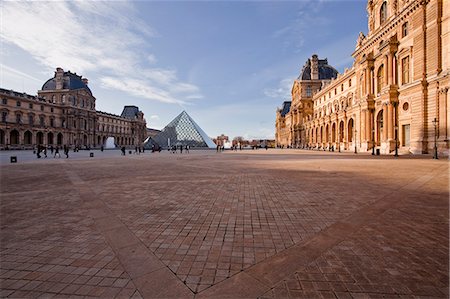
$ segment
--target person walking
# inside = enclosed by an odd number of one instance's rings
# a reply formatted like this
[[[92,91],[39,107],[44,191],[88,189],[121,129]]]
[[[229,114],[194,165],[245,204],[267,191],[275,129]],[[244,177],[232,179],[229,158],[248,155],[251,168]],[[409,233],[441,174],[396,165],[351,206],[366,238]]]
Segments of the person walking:
[[[183,152],[183,145],[180,145],[180,154],[184,153]]]
[[[59,147],[58,145],[55,149],[54,159],[55,158],[56,158],[57,155],[59,159],[60,158]]]
[[[185,148],[186,153],[189,154],[189,145],[186,145]]]
[[[37,157],[38,159],[41,158],[41,154],[40,156],[41,150],[41,145],[38,145],[37,147],[37,151],[36,154],[37,152]]]
[[[43,151],[45,157],[43,158],[47,158],[47,148],[45,145]]]
[[[64,154],[66,155],[66,159],[69,158],[69,147],[66,145],[64,145]]]

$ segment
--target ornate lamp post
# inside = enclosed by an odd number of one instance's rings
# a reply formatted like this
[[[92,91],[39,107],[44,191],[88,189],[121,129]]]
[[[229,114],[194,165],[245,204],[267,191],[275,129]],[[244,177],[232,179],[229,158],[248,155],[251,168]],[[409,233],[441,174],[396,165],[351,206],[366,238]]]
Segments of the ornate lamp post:
[[[438,121],[435,117],[434,120],[432,122],[434,126],[434,152],[433,159],[438,159],[437,142],[437,129]]]
[[[357,131],[355,126],[354,132],[355,132],[354,136],[354,140],[355,146],[354,153],[357,154],[357,148],[356,137]]]

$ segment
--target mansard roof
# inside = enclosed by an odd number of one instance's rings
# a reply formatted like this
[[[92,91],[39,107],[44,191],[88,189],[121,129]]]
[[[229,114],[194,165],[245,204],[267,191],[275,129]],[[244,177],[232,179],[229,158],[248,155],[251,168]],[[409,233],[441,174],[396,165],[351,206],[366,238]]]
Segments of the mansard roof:
[[[318,62],[319,80],[329,80],[337,78],[338,72],[336,69],[328,64],[328,60],[326,58],[324,59],[319,59]],[[311,80],[311,59],[308,59],[302,69],[298,78],[298,80]]]
[[[291,105],[291,101],[285,101],[282,106],[280,114],[284,117],[287,113],[289,113]]]
[[[63,89],[75,90],[78,89],[85,89],[92,95],[91,91],[87,85],[83,80],[81,76],[77,75],[76,73],[72,73],[69,71],[63,73]],[[42,87],[41,90],[56,90],[56,72],[54,77],[47,80]]]

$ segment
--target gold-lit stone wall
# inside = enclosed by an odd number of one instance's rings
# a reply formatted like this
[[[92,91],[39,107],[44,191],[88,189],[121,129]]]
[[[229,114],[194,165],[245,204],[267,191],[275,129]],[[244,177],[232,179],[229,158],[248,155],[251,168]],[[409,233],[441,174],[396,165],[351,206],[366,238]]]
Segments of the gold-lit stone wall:
[[[439,153],[449,155],[449,131],[450,114],[448,104],[448,96],[450,68],[450,1],[440,0],[371,0],[367,2],[368,20],[368,35],[360,33],[355,50],[352,54],[354,60],[353,67],[329,82],[324,82],[318,91],[314,91],[312,98],[313,112],[295,103],[309,102],[309,98],[302,94],[292,92],[292,108],[284,118],[291,117],[290,132],[297,132],[292,139],[277,140],[277,145],[326,149],[333,149],[367,151],[378,149],[384,154],[393,153],[397,143],[399,152],[419,154],[432,152],[436,143]],[[294,80],[293,92],[300,83],[304,85],[313,80]],[[277,123],[283,123],[283,117],[277,112]],[[277,124],[277,136],[281,133]]]

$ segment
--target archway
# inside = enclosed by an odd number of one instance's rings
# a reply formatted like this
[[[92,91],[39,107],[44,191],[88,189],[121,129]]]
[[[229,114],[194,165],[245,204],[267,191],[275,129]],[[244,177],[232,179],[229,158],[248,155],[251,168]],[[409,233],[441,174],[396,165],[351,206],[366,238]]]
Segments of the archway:
[[[0,144],[4,145],[5,143],[5,132],[2,130],[0,130]]]
[[[19,132],[15,129],[10,132],[10,144],[13,145],[18,145],[19,143]]]
[[[344,121],[341,121],[339,127],[339,141],[342,142],[344,141]]]
[[[383,133],[383,110],[381,110],[377,115],[376,140],[376,145],[379,146],[381,145],[381,140],[385,139],[384,138]]]
[[[348,121],[347,139],[348,137],[347,141],[349,142],[353,142],[354,140],[353,132],[354,128],[353,129],[354,125],[354,122],[352,118]]]
[[[38,132],[36,135],[36,143],[40,145],[43,145],[44,143],[44,136],[42,132]]]
[[[54,134],[51,132],[50,131],[47,135],[47,144],[49,145],[53,145],[54,141],[53,143],[54,139],[53,141],[54,137]]]
[[[57,138],[57,143],[58,145],[62,145],[63,143],[63,135],[62,133],[58,133]]]
[[[84,135],[83,138],[83,145],[87,146],[88,140],[88,139],[87,135]]]
[[[336,142],[336,123],[333,123],[332,126],[332,134],[331,138],[332,138],[331,142],[334,143]]]
[[[24,134],[24,144],[27,145],[31,145],[32,143],[32,133],[30,131],[26,131]]]
[[[329,137],[330,133],[329,135],[330,130],[329,129],[329,125],[327,124],[325,128],[325,142],[327,142],[327,144],[330,140],[330,135]]]

